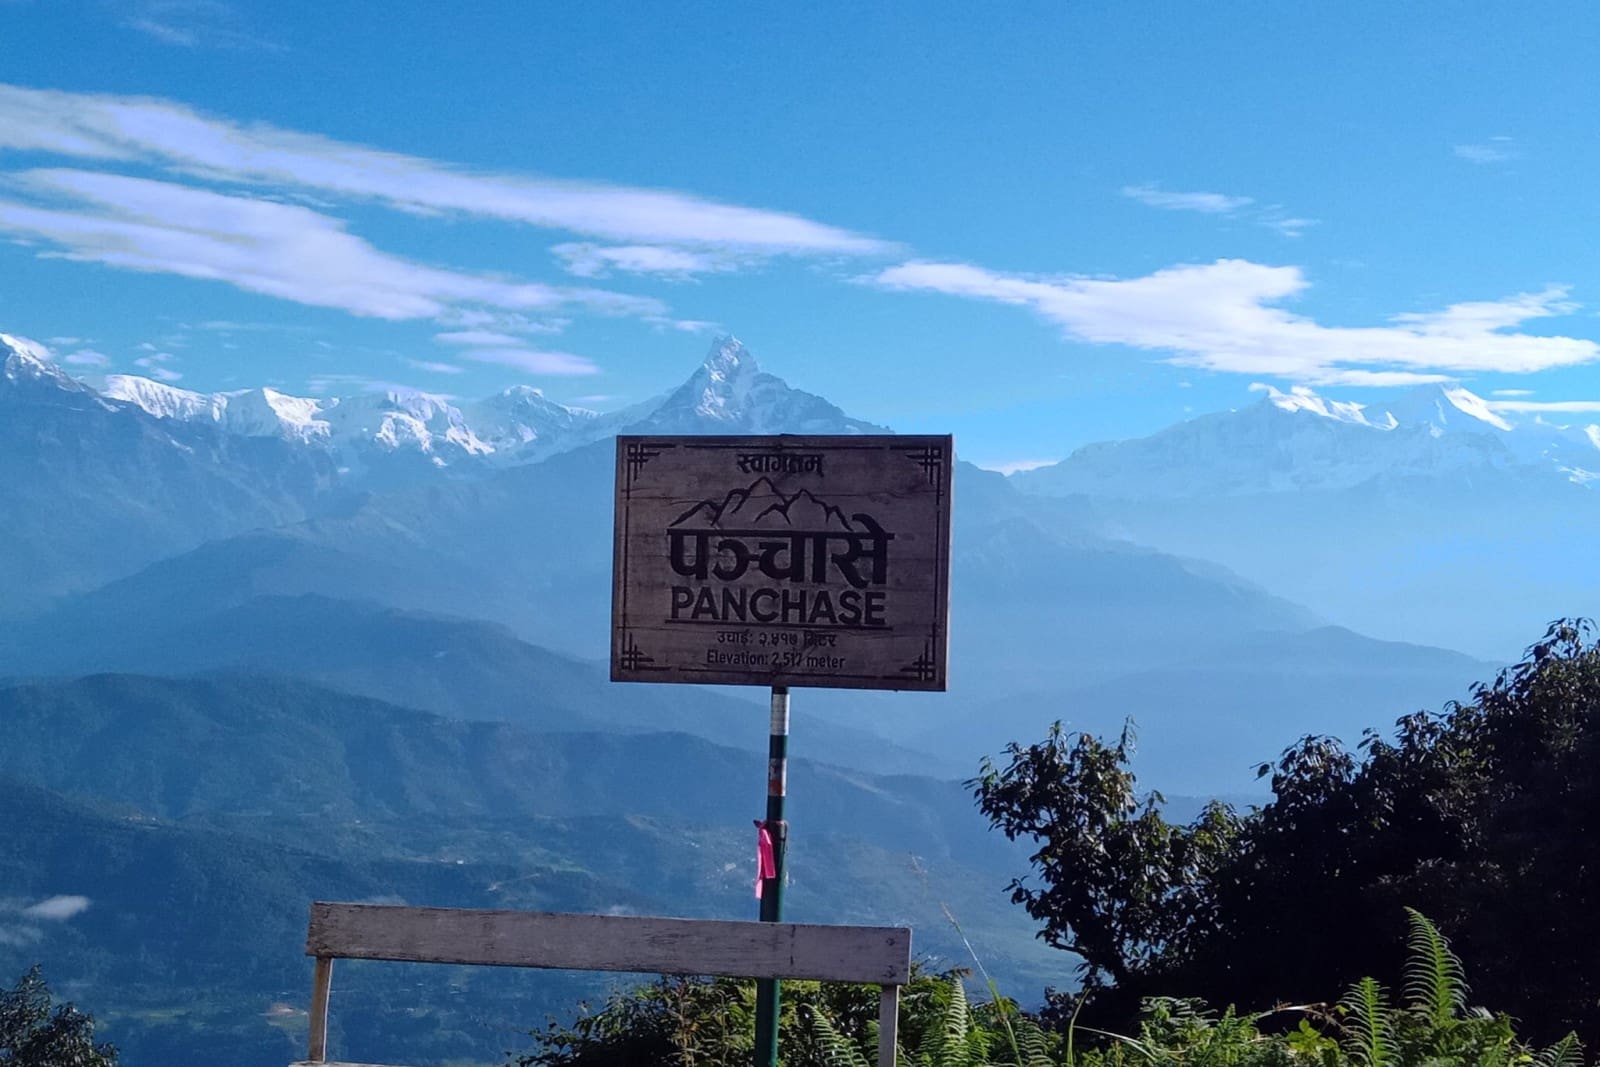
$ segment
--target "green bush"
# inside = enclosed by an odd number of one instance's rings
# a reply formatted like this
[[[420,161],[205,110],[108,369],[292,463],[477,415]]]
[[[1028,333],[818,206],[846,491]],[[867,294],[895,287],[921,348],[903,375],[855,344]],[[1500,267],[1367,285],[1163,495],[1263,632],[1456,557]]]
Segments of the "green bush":
[[[33,967],[9,990],[0,993],[0,1067],[116,1067],[116,1051],[111,1045],[94,1042],[94,1020],[68,1003],[52,1007],[52,996],[37,967]]]
[[[1580,1046],[1574,1034],[1541,1051],[1519,1041],[1509,1017],[1468,1006],[1468,988],[1460,961],[1438,929],[1421,914],[1408,908],[1408,959],[1399,1000],[1373,977],[1360,979],[1336,1004],[1283,1006],[1258,1014],[1211,1010],[1200,1000],[1163,997],[1146,999],[1137,1032],[1128,1035],[1097,1031],[1070,1020],[1062,1032],[1049,1032],[1007,1000],[970,1005],[959,973],[917,974],[902,995],[898,1063],[907,1067],[1584,1067]],[[515,1060],[519,1067],[747,1067],[753,1056],[754,982],[726,979],[668,978],[614,995],[602,1009],[569,1025],[553,1023],[538,1036],[538,1049]],[[877,1061],[877,987],[785,983],[781,1051],[784,1067],[871,1067]]]
[[[1112,1031],[1134,1028],[1143,998],[1162,994],[1244,1004],[1317,999],[1366,975],[1396,972],[1403,962],[1404,905],[1416,906],[1448,931],[1480,980],[1479,994],[1516,1018],[1525,1035],[1546,1043],[1574,1030],[1591,1043],[1600,1038],[1600,838],[1592,825],[1600,803],[1600,638],[1588,620],[1557,621],[1520,662],[1473,690],[1471,701],[1402,717],[1392,737],[1370,730],[1355,751],[1328,737],[1306,737],[1260,771],[1271,785],[1271,801],[1243,812],[1215,802],[1188,825],[1168,821],[1160,795],[1141,791],[1130,768],[1132,735],[1106,740],[1053,728],[1037,745],[1012,744],[971,782],[981,810],[1006,836],[1031,843],[1033,875],[1012,882],[1011,897],[1041,923],[1041,938],[1078,956],[1080,985],[1092,993],[1083,1020]]]

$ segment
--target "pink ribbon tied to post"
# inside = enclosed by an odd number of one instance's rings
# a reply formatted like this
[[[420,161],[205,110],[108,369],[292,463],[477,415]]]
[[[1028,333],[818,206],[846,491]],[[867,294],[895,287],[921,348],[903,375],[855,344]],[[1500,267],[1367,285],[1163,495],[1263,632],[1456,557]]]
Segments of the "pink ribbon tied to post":
[[[757,876],[755,883],[755,897],[759,900],[763,895],[764,882],[777,876],[773,838],[770,830],[765,822],[755,820],[755,825],[758,831]]]

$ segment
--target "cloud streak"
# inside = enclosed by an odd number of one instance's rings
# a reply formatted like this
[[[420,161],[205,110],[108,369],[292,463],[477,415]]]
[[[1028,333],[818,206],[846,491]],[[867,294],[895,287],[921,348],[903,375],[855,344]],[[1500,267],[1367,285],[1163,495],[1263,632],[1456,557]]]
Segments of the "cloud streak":
[[[104,161],[141,161],[213,181],[315,191],[340,197],[381,202],[393,208],[418,213],[457,213],[518,222],[629,243],[717,248],[768,254],[825,254],[874,255],[893,251],[888,243],[789,213],[727,204],[679,192],[584,182],[474,172],[438,162],[261,124],[246,125],[206,116],[172,101],[0,86],[0,148],[48,152]]]
[[[1233,196],[1212,192],[1179,192],[1163,190],[1153,183],[1125,186],[1120,191],[1123,196],[1157,209],[1195,212],[1207,214],[1230,215],[1254,203],[1253,198],[1245,196]]]
[[[614,272],[651,275],[678,280],[688,279],[697,274],[733,271],[743,263],[739,257],[726,254],[650,245],[604,246],[591,243],[574,242],[552,246],[551,251],[560,259],[567,273],[586,278],[603,278]]]
[[[1513,140],[1508,137],[1495,137],[1486,142],[1455,145],[1453,150],[1456,157],[1478,165],[1489,165],[1519,159],[1520,153],[1515,149]]]
[[[1441,380],[1448,375],[1487,372],[1525,373],[1592,362],[1600,357],[1600,345],[1585,339],[1514,332],[1526,321],[1570,313],[1574,307],[1559,286],[1498,301],[1455,304],[1437,312],[1398,315],[1384,326],[1331,327],[1276,306],[1310,287],[1300,268],[1267,266],[1243,260],[1219,260],[1211,264],[1183,265],[1130,279],[1009,275],[966,264],[914,261],[890,268],[866,280],[890,290],[933,292],[1027,308],[1055,324],[1074,340],[1169,352],[1168,363],[1217,371],[1273,376],[1316,384],[1392,385]]]
[[[610,315],[662,315],[666,309],[660,301],[595,289],[564,288],[436,268],[382,252],[347,231],[341,221],[300,206],[223,194],[160,181],[78,170],[52,169],[13,175],[6,183],[19,192],[39,198],[44,204],[0,199],[0,232],[49,241],[59,257],[125,269],[224,282],[245,290],[313,306],[335,308],[361,316],[395,320],[435,318],[460,305],[479,305],[515,311],[540,311],[575,306]]]
[[[1590,413],[1600,412],[1600,401],[1586,400],[1552,401],[1530,401],[1493,400],[1485,402],[1490,409],[1497,412],[1520,413]]]
[[[1162,210],[1190,212],[1225,217],[1243,216],[1258,225],[1290,238],[1300,237],[1307,228],[1317,225],[1318,220],[1289,215],[1281,205],[1273,204],[1257,207],[1254,198],[1213,192],[1183,192],[1164,190],[1154,183],[1123,186],[1119,194],[1147,206]]]

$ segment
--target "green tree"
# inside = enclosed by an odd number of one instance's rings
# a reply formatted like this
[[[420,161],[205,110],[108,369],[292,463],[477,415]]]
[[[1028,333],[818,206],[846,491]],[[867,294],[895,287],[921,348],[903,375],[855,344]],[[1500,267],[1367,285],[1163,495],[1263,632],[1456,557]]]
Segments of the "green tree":
[[[1141,795],[1129,769],[1130,738],[1111,744],[1053,729],[1039,746],[1009,745],[1004,767],[988,761],[971,784],[981,810],[1006,834],[1035,841],[1034,879],[1013,885],[1011,894],[1042,924],[1041,937],[1081,956],[1081,978],[1108,1013],[1129,1024],[1140,997],[1160,993],[1244,1004],[1321,1000],[1366,974],[1388,973],[1402,962],[1407,904],[1437,918],[1480,979],[1480,991],[1546,1042],[1574,1029],[1593,1042],[1600,1034],[1600,863],[1600,649],[1590,622],[1558,621],[1518,664],[1474,690],[1471,701],[1404,717],[1391,738],[1369,730],[1354,753],[1328,737],[1307,737],[1263,769],[1274,799],[1242,815],[1216,804],[1187,826],[1166,822],[1159,795]]]
[[[14,987],[0,994],[0,1067],[116,1067],[116,1051],[111,1045],[94,1043],[94,1020],[70,1004],[52,1005],[52,996],[37,966],[23,976]]]

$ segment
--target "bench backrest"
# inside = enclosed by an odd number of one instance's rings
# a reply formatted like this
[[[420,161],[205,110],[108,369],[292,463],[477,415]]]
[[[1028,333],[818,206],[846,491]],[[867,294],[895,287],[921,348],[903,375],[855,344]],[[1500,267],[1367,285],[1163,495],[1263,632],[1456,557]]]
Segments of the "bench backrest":
[[[910,978],[911,931],[905,928],[863,927],[415,907],[318,902],[313,903],[305,953],[315,958],[308,1063],[321,1064],[326,1060],[328,1007],[333,959],[353,959],[604,971],[834,981],[882,986],[880,1006],[879,1065],[890,1067],[895,1063],[899,990]]]
[[[601,971],[803,979],[903,986],[910,976],[910,929],[388,906],[320,902],[313,905],[306,953],[318,957]]]

